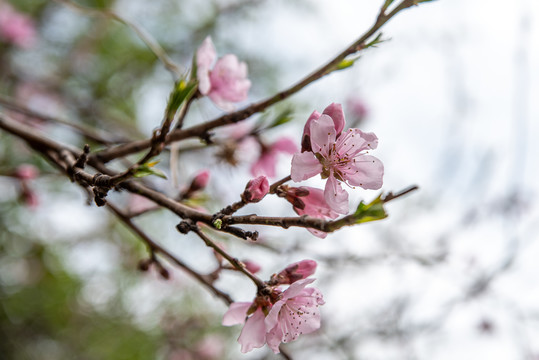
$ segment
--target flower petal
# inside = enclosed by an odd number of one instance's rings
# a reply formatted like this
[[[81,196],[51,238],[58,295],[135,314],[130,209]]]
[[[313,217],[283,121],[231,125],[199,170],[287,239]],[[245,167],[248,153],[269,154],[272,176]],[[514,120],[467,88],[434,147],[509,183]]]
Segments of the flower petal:
[[[252,165],[250,171],[253,176],[258,176],[263,175],[267,176],[271,178],[275,177],[277,158],[276,153],[269,151],[268,152],[262,153],[258,160]]]
[[[230,304],[229,308],[223,317],[222,326],[230,326],[244,323],[247,315],[248,310],[252,304],[251,302],[234,302]]]
[[[365,189],[371,189],[375,190],[381,188],[383,181],[384,167],[381,161],[376,157],[369,155],[359,155],[350,163],[353,173],[343,174],[348,183],[353,186],[359,186]]]
[[[314,176],[322,172],[322,166],[318,160],[312,152],[295,153],[292,159],[291,172],[291,177],[294,182],[299,182],[305,180]]]
[[[316,229],[311,228],[307,228],[308,231],[315,236],[319,238],[324,239],[327,237],[327,233]]]
[[[313,120],[315,120],[319,119],[321,115],[318,111],[314,110],[313,112],[308,119],[304,127],[303,135],[305,136],[306,135],[310,136],[310,127]]]
[[[294,141],[291,139],[287,137],[283,137],[281,138],[271,145],[271,150],[277,152],[282,152],[292,154],[297,153],[298,149]]]
[[[327,115],[331,117],[334,123],[335,130],[337,135],[335,136],[339,137],[340,134],[344,128],[345,124],[344,113],[341,104],[333,103],[332,103],[324,109],[323,114]]]
[[[328,178],[324,191],[324,196],[327,203],[333,211],[342,214],[346,214],[349,212],[348,199],[348,193],[342,188],[340,184],[335,178],[332,173]]]
[[[197,78],[199,82],[199,90],[203,95],[207,95],[210,90],[211,86],[209,74],[211,66],[217,57],[215,48],[211,39],[208,35],[201,45],[198,49],[196,54],[197,72]]]
[[[315,278],[306,278],[297,281],[293,283],[283,292],[282,297],[281,299],[284,300],[292,298],[296,296],[303,291],[305,287],[316,280]]]
[[[258,308],[252,316],[248,318],[237,341],[241,344],[241,352],[244,353],[248,352],[255,348],[260,348],[265,344],[266,330],[265,322],[264,321],[265,317],[263,312],[261,308]]]
[[[334,125],[332,118],[327,115],[322,114],[320,118],[311,122],[310,132],[311,140],[311,145],[313,153],[320,153],[322,156],[327,157],[331,146],[335,143],[336,133]]]
[[[213,94],[212,100],[217,99],[225,100],[231,102],[239,102],[246,99],[251,83],[247,78],[247,65],[243,62],[240,63],[236,56],[232,54],[227,54],[218,60],[210,74],[211,86],[212,88],[210,98]]]

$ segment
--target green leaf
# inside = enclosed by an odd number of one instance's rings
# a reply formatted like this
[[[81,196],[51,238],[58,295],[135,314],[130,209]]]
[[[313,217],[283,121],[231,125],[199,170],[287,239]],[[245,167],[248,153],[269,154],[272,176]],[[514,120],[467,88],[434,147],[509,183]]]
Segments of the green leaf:
[[[197,82],[193,80],[188,82],[183,78],[176,83],[174,88],[170,96],[169,101],[167,107],[167,114],[174,114],[182,104],[193,96],[197,88]]]
[[[155,175],[165,179],[167,179],[166,175],[161,171],[153,167],[160,161],[152,161],[154,162],[149,162],[139,166],[135,169],[133,175],[135,178],[139,178],[151,175]]]
[[[354,214],[355,222],[356,224],[384,219],[388,216],[384,208],[384,202],[381,197],[383,195],[381,194],[370,203],[366,205],[362,200],[360,203]]]
[[[385,41],[381,39],[382,35],[382,33],[379,33],[374,40],[370,42],[365,45],[364,49],[366,49],[370,47],[374,47],[379,44]]]
[[[342,70],[347,68],[353,66],[356,60],[360,58],[358,57],[355,58],[347,59],[342,60],[338,65],[337,64],[336,70]]]
[[[278,114],[274,121],[267,127],[269,128],[273,128],[287,123],[293,119],[292,115],[293,111],[291,108],[287,108],[282,111],[282,112]]]

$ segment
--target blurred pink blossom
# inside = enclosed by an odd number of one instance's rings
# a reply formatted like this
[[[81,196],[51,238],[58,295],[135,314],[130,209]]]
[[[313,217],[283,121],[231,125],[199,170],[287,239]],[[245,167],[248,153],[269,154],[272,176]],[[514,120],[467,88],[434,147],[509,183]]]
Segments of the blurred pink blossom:
[[[350,114],[355,119],[355,124],[359,123],[367,117],[369,111],[364,101],[358,96],[354,96],[347,99],[346,104]]]
[[[18,12],[9,5],[5,3],[0,3],[0,36],[4,41],[15,45],[22,48],[29,48],[34,44],[36,36],[36,32],[34,23],[32,19],[26,15]]]
[[[311,115],[308,121],[308,129],[304,131],[304,138],[310,139],[311,148],[299,153],[294,154],[292,161],[291,176],[293,181],[298,182],[319,174],[327,180],[324,192],[324,198],[332,210],[341,214],[347,214],[349,210],[348,205],[348,193],[342,189],[340,182],[344,182],[351,186],[359,186],[365,189],[379,189],[382,185],[382,180],[384,171],[382,162],[375,157],[366,154],[368,150],[377,148],[378,140],[374,133],[365,133],[358,129],[353,129],[343,132],[344,124],[344,115],[340,104],[332,104],[326,108],[325,112],[318,117]]]
[[[130,212],[133,213],[141,213],[146,211],[151,210],[156,208],[156,204],[154,202],[143,196],[135,194],[130,194],[128,201],[128,207]]]
[[[257,178],[250,180],[246,186],[245,190],[243,194],[243,197],[246,202],[258,202],[268,193],[269,189],[269,182],[265,176],[258,176]]]
[[[278,158],[277,158],[279,153],[284,153],[293,154],[298,151],[295,143],[289,137],[282,137],[271,145],[267,145],[262,147],[261,153],[259,159],[251,166],[251,174],[254,176],[261,175],[265,175],[271,178],[276,176],[276,166]]]
[[[27,164],[21,164],[15,169],[14,176],[19,179],[22,180],[31,180],[37,178],[39,175],[39,169],[34,166],[35,165]]]
[[[215,335],[209,335],[204,337],[204,339],[198,343],[197,348],[197,354],[198,358],[206,360],[217,359],[221,359],[224,351],[225,347],[224,341],[222,337]]]
[[[232,104],[246,100],[251,83],[247,78],[247,66],[244,62],[240,62],[235,55],[230,53],[217,60],[212,70],[211,67],[217,58],[216,51],[210,36],[208,36],[197,50],[196,58],[197,68],[197,78],[199,82],[199,90],[203,95],[207,95],[218,106],[226,111],[233,111],[236,107]]]
[[[324,304],[323,296],[319,290],[315,288],[305,288],[308,284],[312,283],[315,279],[302,279],[291,284],[289,288],[282,293],[280,298],[272,307],[265,319],[266,331],[266,341],[268,345],[275,353],[279,353],[279,346],[281,342],[285,343],[296,340],[300,334],[308,334],[320,328],[320,315],[319,306]]]
[[[23,186],[23,189],[21,193],[21,197],[24,204],[26,206],[32,209],[34,209],[38,207],[40,202],[37,194],[34,190],[27,186]]]

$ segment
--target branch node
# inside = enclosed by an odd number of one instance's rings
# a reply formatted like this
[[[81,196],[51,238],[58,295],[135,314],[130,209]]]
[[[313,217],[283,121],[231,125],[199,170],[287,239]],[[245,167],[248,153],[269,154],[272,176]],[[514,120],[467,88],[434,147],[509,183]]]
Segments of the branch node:
[[[183,234],[187,234],[190,231],[194,229],[195,225],[191,219],[186,219],[188,220],[182,220],[176,227],[179,232]]]
[[[90,146],[87,144],[86,144],[83,149],[83,153],[77,158],[76,162],[73,166],[73,168],[77,168],[84,169],[85,166],[88,159],[88,155],[90,152]]]

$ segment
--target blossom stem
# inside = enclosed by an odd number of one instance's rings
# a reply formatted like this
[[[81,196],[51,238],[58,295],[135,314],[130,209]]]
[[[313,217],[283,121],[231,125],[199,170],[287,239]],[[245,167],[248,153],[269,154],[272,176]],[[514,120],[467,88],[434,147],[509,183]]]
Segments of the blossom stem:
[[[269,193],[270,193],[274,194],[277,188],[287,182],[291,180],[291,176],[289,175],[279,180],[272,184],[270,187]]]
[[[207,277],[197,272],[154,241],[143,231],[135,224],[131,220],[127,214],[126,214],[117,207],[109,202],[108,201],[107,206],[113,214],[135,233],[146,243],[150,250],[151,254],[159,253],[165,257],[192,276],[209,289],[217,296],[228,304],[232,303],[233,301],[229,295],[214,287]]]
[[[205,243],[209,247],[210,247],[214,250],[224,258],[236,269],[242,272],[254,282],[258,289],[262,289],[262,288],[266,287],[266,283],[246,269],[246,268],[239,260],[231,256],[224,250],[212,241],[207,235],[202,232],[198,226],[194,226],[191,230],[197,234]]]

